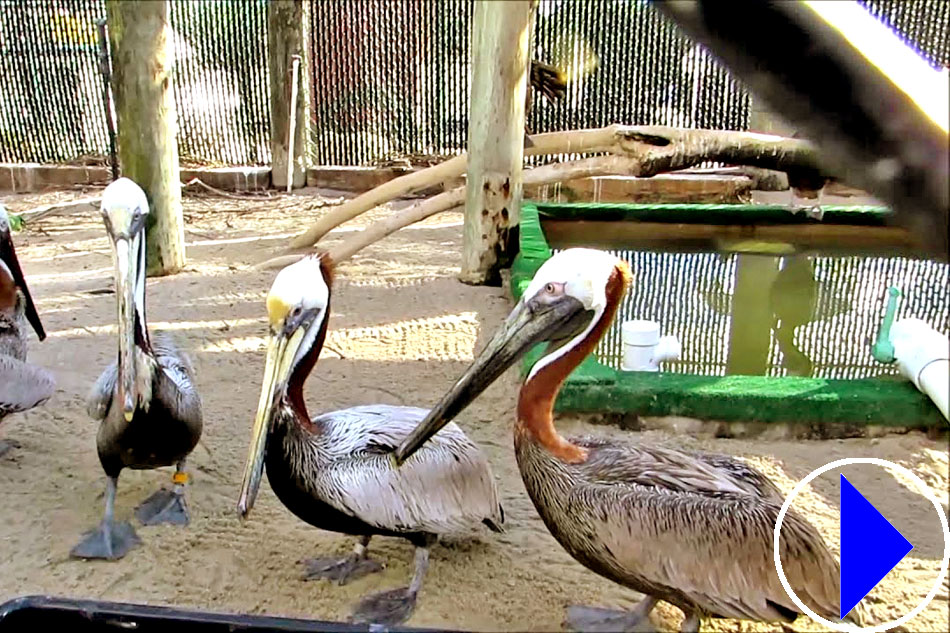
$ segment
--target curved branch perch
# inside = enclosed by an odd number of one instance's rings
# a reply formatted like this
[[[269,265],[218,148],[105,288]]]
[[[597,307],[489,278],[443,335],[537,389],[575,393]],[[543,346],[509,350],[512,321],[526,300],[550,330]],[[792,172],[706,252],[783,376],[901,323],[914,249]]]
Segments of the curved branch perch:
[[[608,153],[636,160],[638,164],[628,175],[645,177],[686,168],[709,161],[758,167],[821,179],[833,177],[820,163],[814,146],[809,141],[745,132],[686,129],[658,126],[631,126],[611,125],[604,128],[545,133],[530,136],[533,146],[525,148],[525,156],[560,154]],[[309,248],[337,226],[397,197],[461,176],[467,170],[467,155],[461,155],[429,168],[399,177],[361,195],[328,212],[304,233],[293,239],[291,249]]]
[[[465,187],[460,187],[416,203],[399,212],[370,225],[330,250],[329,254],[334,262],[338,263],[353,256],[357,252],[403,228],[431,216],[460,206],[465,201]],[[609,155],[547,165],[526,171],[524,175],[524,183],[528,185],[544,185],[579,178],[607,175],[632,175],[641,168],[637,160],[626,157]],[[306,255],[294,254],[269,259],[255,266],[259,269],[275,269],[294,263]]]

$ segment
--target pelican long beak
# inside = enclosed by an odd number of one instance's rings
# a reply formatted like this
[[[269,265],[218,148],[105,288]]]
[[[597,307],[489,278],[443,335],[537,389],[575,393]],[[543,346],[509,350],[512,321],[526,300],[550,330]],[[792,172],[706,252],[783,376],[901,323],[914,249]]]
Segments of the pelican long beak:
[[[305,328],[298,328],[289,337],[283,332],[271,335],[268,345],[264,374],[259,403],[253,426],[250,446],[244,472],[238,507],[241,518],[246,518],[255,502],[263,474],[265,453],[268,433],[279,401],[286,389],[298,350],[305,336]]]
[[[426,417],[395,450],[393,458],[397,466],[402,464],[427,441],[453,419],[535,344],[551,339],[578,315],[584,312],[584,305],[573,297],[565,296],[559,301],[545,305],[533,305],[522,297],[501,327],[468,369],[430,411]]]
[[[118,397],[122,407],[125,420],[130,422],[137,406],[138,398],[136,383],[135,334],[135,286],[138,274],[138,258],[135,248],[139,237],[134,237],[130,240],[123,237],[114,239],[115,259],[115,279],[118,316],[119,346],[118,373]]]
[[[0,231],[0,259],[5,263],[11,274],[15,284],[24,295],[25,303],[25,315],[41,342],[46,338],[46,334],[36,309],[31,295],[18,261],[11,235],[6,231]]]

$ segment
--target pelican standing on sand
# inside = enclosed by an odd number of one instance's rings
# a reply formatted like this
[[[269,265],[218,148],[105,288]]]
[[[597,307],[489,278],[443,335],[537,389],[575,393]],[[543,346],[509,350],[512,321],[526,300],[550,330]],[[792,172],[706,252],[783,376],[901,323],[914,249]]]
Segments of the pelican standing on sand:
[[[148,469],[176,465],[172,489],[159,489],[136,509],[136,517],[145,525],[164,523],[187,525],[189,518],[184,496],[186,458],[197,444],[202,430],[201,402],[194,386],[194,372],[189,359],[179,351],[170,337],[161,335],[152,338],[147,330],[145,306],[146,255],[145,228],[149,207],[144,191],[130,179],[120,178],[109,185],[103,193],[101,209],[106,229],[112,241],[115,266],[115,290],[118,313],[118,358],[101,375],[92,390],[87,405],[89,415],[100,422],[97,438],[98,455],[107,479],[105,515],[99,527],[90,530],[71,552],[72,557],[119,559],[140,542],[130,522],[114,522],[114,505],[118,478],[123,468]]]
[[[408,540],[416,547],[414,575],[409,586],[364,597],[353,614],[356,621],[390,625],[404,622],[411,614],[429,562],[429,548],[439,535],[464,532],[483,525],[500,532],[504,519],[490,468],[480,449],[455,425],[449,425],[401,469],[394,468],[388,455],[427,413],[424,409],[403,406],[369,405],[334,411],[311,418],[304,402],[303,387],[319,356],[328,328],[332,264],[325,255],[309,256],[279,271],[266,298],[270,332],[262,388],[238,505],[240,516],[245,518],[253,506],[265,467],[271,488],[286,508],[305,522],[322,529],[360,537],[353,553],[341,559],[323,558],[306,561],[306,578],[329,578],[342,584],[382,568],[366,555],[371,536],[397,536]]]
[[[533,365],[520,390],[514,434],[515,455],[528,493],[548,530],[577,561],[601,576],[645,594],[645,599],[630,613],[571,606],[566,623],[575,630],[623,630],[641,627],[659,599],[675,605],[685,613],[681,631],[696,632],[703,617],[792,622],[800,612],[781,586],[773,561],[773,528],[784,500],[778,488],[760,472],[733,457],[586,437],[562,438],[553,425],[553,404],[564,379],[591,353],[614,317],[631,277],[626,263],[607,253],[588,249],[569,249],[555,255],[540,268],[503,325],[470,367],[395,452],[394,462],[404,463],[534,344],[548,342],[546,354]],[[839,565],[814,527],[792,509],[785,516],[779,549],[790,586],[815,612],[831,620],[839,620]],[[858,623],[862,616],[854,609],[847,618]]]
[[[39,367],[26,363],[27,350],[26,325],[30,324],[41,342],[45,339],[46,335],[17,259],[12,239],[9,217],[4,206],[0,203],[0,423],[9,414],[28,410],[44,403],[54,392],[55,380],[49,372]],[[16,446],[14,442],[0,440],[0,457]]]

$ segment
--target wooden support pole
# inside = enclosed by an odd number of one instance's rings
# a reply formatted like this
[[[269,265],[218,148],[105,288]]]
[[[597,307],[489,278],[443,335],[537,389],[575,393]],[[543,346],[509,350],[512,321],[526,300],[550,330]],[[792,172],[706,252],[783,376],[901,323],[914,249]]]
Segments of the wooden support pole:
[[[123,176],[130,178],[143,188],[149,199],[150,211],[147,229],[147,272],[151,277],[178,272],[185,265],[185,251],[176,132],[176,110],[171,83],[174,52],[169,18],[170,4],[165,0],[149,2],[127,2],[120,0],[110,0],[105,4],[113,59],[112,85],[117,117],[119,162]]]
[[[522,168],[524,151],[525,103],[529,57],[529,28],[532,5],[531,0],[512,0],[505,2],[476,0],[473,27],[473,70],[468,147],[468,173],[460,280],[473,284],[496,283],[500,278],[497,270],[513,257],[517,248],[511,229],[517,226],[522,192]]]
[[[768,367],[768,359],[771,342],[770,336],[772,317],[769,305],[769,294],[765,290],[771,287],[778,273],[778,258],[764,255],[740,254],[737,260],[735,288],[733,294],[726,370],[726,374],[764,375]]]
[[[305,3],[301,0],[269,0],[267,5],[270,84],[270,117],[271,123],[272,183],[275,188],[288,189],[289,181],[288,174],[292,174],[292,187],[297,188],[305,186],[307,163],[307,145],[310,134],[309,102],[310,98],[309,79],[310,67],[306,44],[306,18]],[[293,73],[295,56],[299,56],[296,97],[296,108],[291,108],[293,93]],[[287,162],[292,151],[291,167]],[[295,116],[290,116],[293,109]]]

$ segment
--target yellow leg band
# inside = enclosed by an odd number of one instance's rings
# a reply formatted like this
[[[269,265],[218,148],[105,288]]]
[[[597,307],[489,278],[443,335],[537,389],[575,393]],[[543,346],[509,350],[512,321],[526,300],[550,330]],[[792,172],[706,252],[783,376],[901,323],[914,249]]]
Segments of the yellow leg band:
[[[187,473],[183,472],[176,472],[173,476],[172,480],[174,484],[179,484],[183,485],[188,483],[189,477]]]

